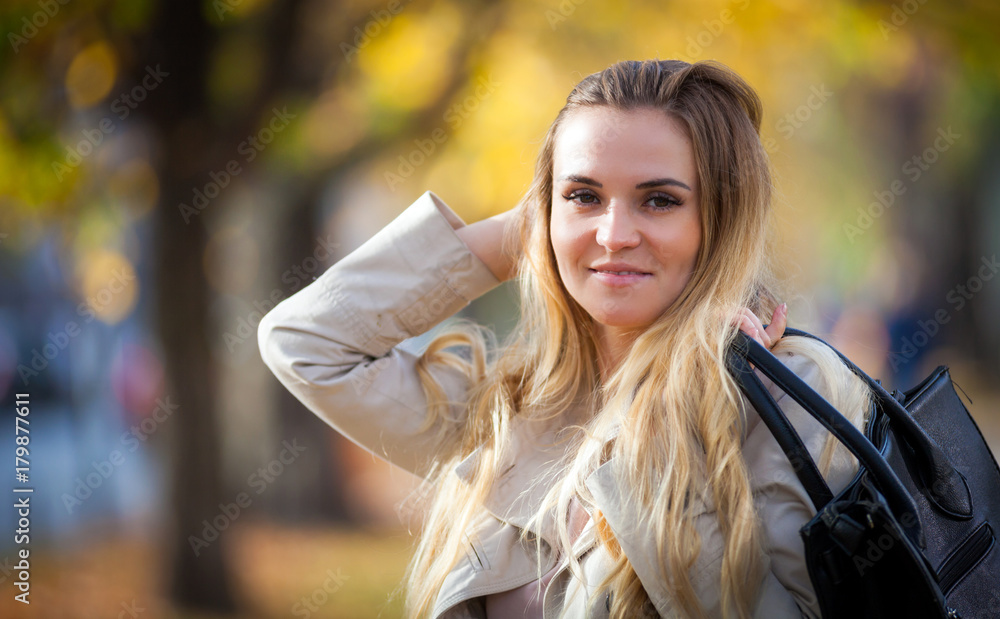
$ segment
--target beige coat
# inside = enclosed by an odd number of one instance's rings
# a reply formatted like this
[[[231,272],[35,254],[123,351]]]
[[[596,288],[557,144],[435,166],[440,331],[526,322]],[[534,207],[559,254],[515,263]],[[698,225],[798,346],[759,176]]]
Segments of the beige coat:
[[[417,475],[424,473],[437,449],[432,432],[419,432],[425,418],[425,399],[414,366],[417,357],[401,341],[424,333],[500,283],[454,232],[464,222],[432,192],[425,193],[385,228],[306,287],[277,305],[260,323],[258,337],[263,360],[285,387],[325,422],[367,450]],[[507,469],[487,500],[481,520],[467,533],[469,558],[453,568],[437,598],[433,616],[450,618],[483,616],[481,597],[529,583],[538,574],[533,545],[524,547],[516,540],[546,486],[546,470],[553,457],[544,440],[552,429],[519,424],[515,431],[516,448]],[[747,423],[743,451],[766,532],[771,565],[754,616],[770,619],[820,615],[803,558],[803,545],[797,530],[814,514],[813,506],[782,451],[756,414]],[[652,525],[643,515],[623,512],[619,497],[629,489],[617,487],[610,474],[611,460],[592,473],[586,482],[652,602],[663,616],[674,616],[655,557]],[[567,606],[572,617],[607,616],[604,601],[586,610],[585,601],[609,565],[610,558],[596,542],[591,520],[575,543],[574,553],[583,559],[583,579],[562,566],[553,579],[545,599],[546,617]],[[718,581],[721,562],[721,537],[710,497],[703,497],[696,523],[702,539],[702,551],[691,575],[698,595],[713,617],[721,617]],[[798,431],[817,460],[827,432],[765,378],[765,384]],[[794,372],[823,393],[816,366],[799,355],[778,355]],[[466,386],[457,374],[441,369],[437,374],[453,401],[463,402]],[[853,472],[843,467],[827,476],[834,493],[845,487]],[[476,451],[454,471],[467,480]],[[552,553],[543,556],[542,574],[557,564]],[[552,531],[532,531],[546,541],[552,541]]]

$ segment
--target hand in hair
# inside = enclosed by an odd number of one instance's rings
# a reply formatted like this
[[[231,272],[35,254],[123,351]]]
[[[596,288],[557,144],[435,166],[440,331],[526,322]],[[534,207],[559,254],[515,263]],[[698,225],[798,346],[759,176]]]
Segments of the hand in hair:
[[[494,275],[501,281],[505,281],[513,277],[520,244],[516,234],[518,206],[502,213],[457,229],[456,233],[473,253],[484,262]],[[509,244],[507,248],[503,245],[505,241]]]
[[[755,340],[766,348],[770,349],[778,342],[784,332],[787,322],[787,304],[782,303],[773,313],[770,323],[765,330],[760,319],[748,308],[744,307],[733,321],[734,325],[739,325],[741,331]]]

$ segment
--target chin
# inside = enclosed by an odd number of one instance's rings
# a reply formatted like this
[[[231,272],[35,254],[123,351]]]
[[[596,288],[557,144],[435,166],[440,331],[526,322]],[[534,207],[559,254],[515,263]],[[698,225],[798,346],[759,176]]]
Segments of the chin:
[[[634,316],[612,315],[597,315],[591,314],[594,320],[607,327],[626,329],[644,328],[652,324],[653,320],[645,320],[639,317]]]

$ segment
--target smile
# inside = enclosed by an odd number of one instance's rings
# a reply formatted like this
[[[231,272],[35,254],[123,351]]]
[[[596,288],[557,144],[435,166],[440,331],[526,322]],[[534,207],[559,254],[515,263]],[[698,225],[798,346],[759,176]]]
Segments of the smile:
[[[589,270],[597,280],[605,284],[613,286],[628,286],[644,280],[649,277],[653,277],[651,273],[635,271],[607,271],[603,270],[589,269]]]

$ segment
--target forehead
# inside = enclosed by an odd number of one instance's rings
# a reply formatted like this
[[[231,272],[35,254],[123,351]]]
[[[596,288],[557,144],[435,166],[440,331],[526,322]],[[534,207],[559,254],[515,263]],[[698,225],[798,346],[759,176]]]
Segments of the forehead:
[[[553,158],[553,171],[556,182],[565,174],[585,175],[602,182],[616,178],[646,180],[668,174],[686,182],[693,187],[697,179],[692,146],[682,125],[663,111],[650,108],[642,108],[624,111],[604,106],[577,108],[566,116],[560,126],[555,139]]]

